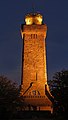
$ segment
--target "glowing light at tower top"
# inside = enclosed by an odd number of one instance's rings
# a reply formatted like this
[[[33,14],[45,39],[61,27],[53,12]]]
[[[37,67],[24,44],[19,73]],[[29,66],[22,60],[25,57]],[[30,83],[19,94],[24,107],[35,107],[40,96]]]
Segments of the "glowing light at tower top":
[[[25,17],[25,21],[26,25],[33,25],[31,24],[41,25],[43,20],[43,18],[41,14],[37,13],[32,13],[34,14],[30,13],[32,14],[27,14]]]

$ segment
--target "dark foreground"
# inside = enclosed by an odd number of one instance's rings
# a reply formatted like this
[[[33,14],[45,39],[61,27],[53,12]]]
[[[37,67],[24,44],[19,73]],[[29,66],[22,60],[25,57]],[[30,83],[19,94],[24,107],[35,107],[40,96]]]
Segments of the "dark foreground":
[[[7,115],[3,116],[1,116],[0,120],[67,120],[68,119],[66,115],[60,114],[61,115],[57,114],[59,115],[53,114],[51,114],[48,112],[41,111],[43,112],[39,111],[40,112],[36,111],[38,112],[34,111],[24,112],[19,111],[21,112],[19,112],[12,114],[8,113]]]
[[[12,114],[11,113],[5,114],[0,117],[0,120],[67,120],[67,115],[63,114],[57,114],[59,115],[55,114],[50,114],[49,112],[39,111],[35,112],[37,111],[35,111],[21,112],[22,111]]]

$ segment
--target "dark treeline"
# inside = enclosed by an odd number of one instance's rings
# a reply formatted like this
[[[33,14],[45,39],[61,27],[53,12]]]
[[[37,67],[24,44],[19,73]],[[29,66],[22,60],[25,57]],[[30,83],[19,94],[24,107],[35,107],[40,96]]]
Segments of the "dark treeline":
[[[18,113],[18,114],[22,111],[22,107],[24,107],[22,101],[21,103],[19,95],[20,91],[20,87],[15,83],[10,80],[6,77],[2,76],[0,76],[0,118],[7,118],[7,120],[10,118],[14,117],[12,116],[14,115]],[[67,114],[68,104],[68,70],[63,70],[59,72],[56,72],[53,76],[52,80],[49,80],[49,85],[51,92],[54,97],[54,115],[58,116],[61,115],[59,116],[64,116],[66,117],[68,113]]]
[[[51,92],[54,97],[54,102],[55,100],[54,107],[54,113],[57,115],[62,115],[63,117],[63,115],[67,117],[68,115],[67,116],[68,112],[68,70],[63,70],[59,72],[56,72],[53,76],[52,80],[49,81],[49,84]]]
[[[13,112],[17,111],[16,110],[16,101],[19,95],[19,88],[17,84],[15,83],[14,83],[6,77],[2,76],[0,76],[0,116],[1,120],[3,118],[9,118],[9,116],[12,116]]]

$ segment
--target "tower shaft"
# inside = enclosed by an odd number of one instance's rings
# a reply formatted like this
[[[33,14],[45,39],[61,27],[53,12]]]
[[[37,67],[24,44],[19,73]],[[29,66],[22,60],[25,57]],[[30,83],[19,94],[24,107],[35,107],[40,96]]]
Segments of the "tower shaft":
[[[45,50],[46,52],[45,47],[45,40],[47,28],[46,25],[40,25],[42,26],[37,25],[27,26],[25,25],[23,28],[23,33],[22,31],[24,43],[24,48],[23,55],[24,53],[23,62],[23,72],[22,70],[23,74],[22,72],[23,76],[22,80],[23,88],[23,93],[30,85],[30,83],[36,84],[37,86],[34,90],[36,90],[38,86],[38,88],[40,91],[39,91],[41,95],[45,95],[45,84],[47,84],[47,79],[46,64],[46,55]],[[31,93],[32,95],[32,92]]]

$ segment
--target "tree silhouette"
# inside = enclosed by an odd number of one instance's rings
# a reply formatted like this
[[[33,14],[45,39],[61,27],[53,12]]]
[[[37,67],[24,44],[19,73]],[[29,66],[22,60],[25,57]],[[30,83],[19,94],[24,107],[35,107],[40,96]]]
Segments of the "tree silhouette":
[[[66,114],[67,113],[68,105],[68,70],[63,70],[59,72],[56,72],[53,76],[53,80],[50,81],[49,84],[51,91],[55,99],[58,103],[58,109],[60,112],[62,108],[62,112],[63,110]]]
[[[19,89],[16,83],[14,83],[6,77],[3,76],[0,76],[0,116],[2,116],[3,117],[4,116],[5,118],[6,114],[10,112],[10,113],[13,111],[13,109],[15,109],[16,106],[15,106],[15,101],[16,101],[16,99],[18,98],[18,94],[19,94]],[[8,116],[10,115],[8,114]],[[11,111],[11,112],[10,111]]]

